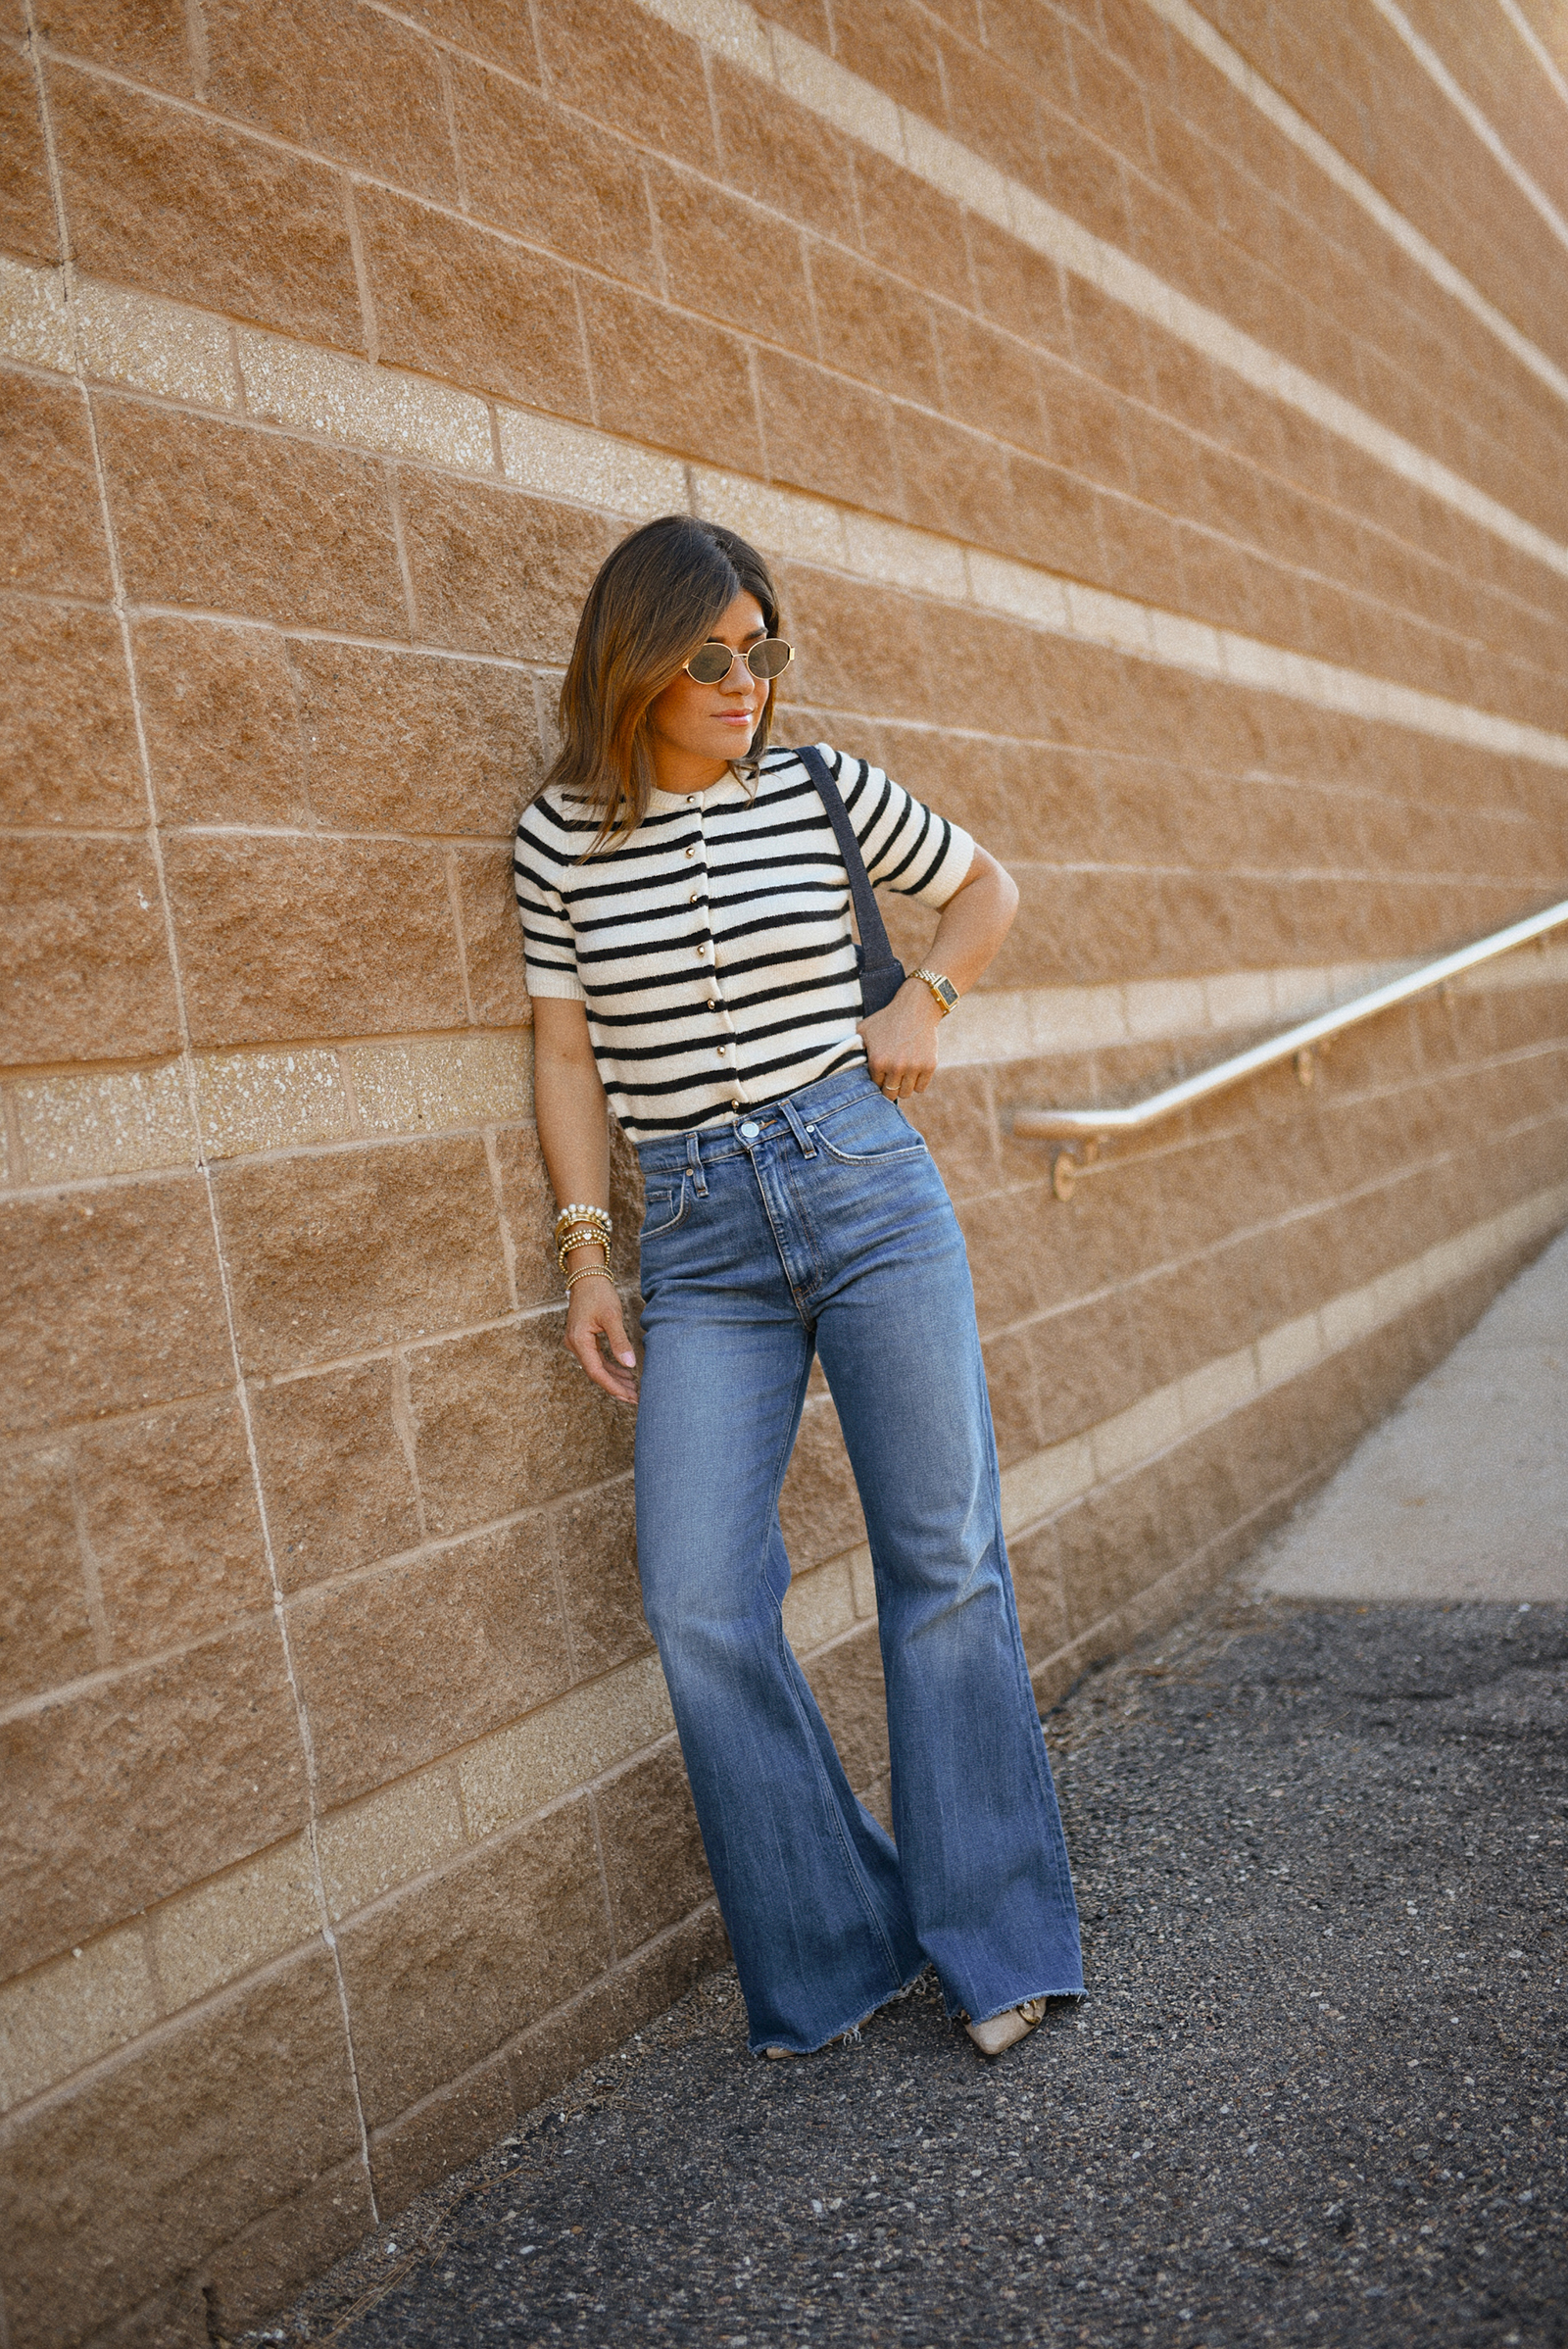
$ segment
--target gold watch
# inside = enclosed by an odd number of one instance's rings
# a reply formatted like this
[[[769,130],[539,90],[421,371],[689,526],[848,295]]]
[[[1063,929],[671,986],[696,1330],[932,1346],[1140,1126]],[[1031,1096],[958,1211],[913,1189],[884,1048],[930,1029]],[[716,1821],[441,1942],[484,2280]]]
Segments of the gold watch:
[[[947,977],[923,965],[909,975],[926,984],[937,1003],[941,1013],[944,1017],[955,1008],[959,999],[956,991]]]

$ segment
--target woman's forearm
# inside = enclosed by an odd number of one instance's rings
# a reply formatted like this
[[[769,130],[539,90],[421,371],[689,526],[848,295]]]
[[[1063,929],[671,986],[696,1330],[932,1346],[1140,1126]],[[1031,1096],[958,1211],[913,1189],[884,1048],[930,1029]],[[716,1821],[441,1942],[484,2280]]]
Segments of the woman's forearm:
[[[610,1159],[606,1096],[596,1066],[539,1052],[536,1056],[534,1080],[535,1111],[543,1155],[558,1202],[609,1206]]]
[[[608,1207],[611,1189],[607,1100],[592,1052],[582,1003],[541,999],[535,1002],[535,1115],[543,1155],[558,1204]],[[598,1385],[621,1401],[635,1400],[634,1356],[625,1332],[618,1296],[611,1281],[586,1276],[568,1292],[564,1344]],[[603,1267],[601,1245],[596,1242],[567,1251],[565,1271],[588,1275]]]
[[[1009,873],[986,852],[976,847],[973,872],[944,907],[927,957],[928,964],[949,978],[960,996],[968,992],[997,954],[1011,925],[1018,903],[1018,890]]]

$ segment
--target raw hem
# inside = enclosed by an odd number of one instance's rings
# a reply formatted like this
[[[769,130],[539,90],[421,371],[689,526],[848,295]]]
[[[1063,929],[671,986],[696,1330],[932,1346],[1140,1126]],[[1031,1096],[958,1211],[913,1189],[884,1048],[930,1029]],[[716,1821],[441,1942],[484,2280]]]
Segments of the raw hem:
[[[1080,1984],[1067,1989],[1050,1989],[1026,1993],[1019,1997],[1010,1998],[1006,2002],[983,2016],[975,2017],[958,2008],[949,2008],[950,2019],[960,2020],[980,2025],[1011,2012],[1034,1999],[1071,1998],[1080,1999],[1086,1995],[1084,1987]]]
[[[785,2050],[789,2054],[803,2057],[815,2054],[840,2039],[858,2037],[866,2023],[876,2014],[908,1994],[923,1977],[930,1964],[923,1956],[916,1971],[896,1989],[889,1993],[853,2023],[838,2027],[828,2032],[821,2041],[810,2047],[790,2047]],[[749,2051],[756,2057],[765,2057],[770,2048],[784,2046],[784,2041],[776,2035],[757,2045],[749,2043]]]

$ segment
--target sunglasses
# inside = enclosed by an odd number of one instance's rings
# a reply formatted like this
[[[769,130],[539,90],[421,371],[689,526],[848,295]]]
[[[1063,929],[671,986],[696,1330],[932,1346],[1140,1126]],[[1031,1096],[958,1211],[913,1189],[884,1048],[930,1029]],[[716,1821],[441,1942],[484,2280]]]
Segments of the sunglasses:
[[[722,643],[708,641],[682,665],[685,673],[701,685],[718,685],[728,678],[736,659],[741,658],[755,678],[769,681],[781,675],[793,660],[793,647],[782,639],[768,638],[753,645],[741,656]]]

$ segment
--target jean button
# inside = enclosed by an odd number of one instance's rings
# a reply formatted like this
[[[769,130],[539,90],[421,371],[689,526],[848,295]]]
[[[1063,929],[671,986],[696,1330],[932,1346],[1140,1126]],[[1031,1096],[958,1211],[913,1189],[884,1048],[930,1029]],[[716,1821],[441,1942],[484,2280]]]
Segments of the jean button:
[[[748,1140],[756,1139],[759,1135],[760,1130],[759,1124],[754,1121],[749,1120],[741,1124],[739,1131],[742,1137]]]

